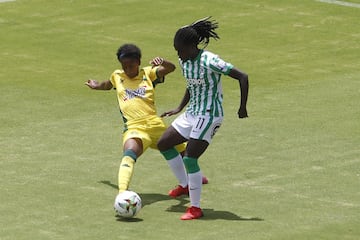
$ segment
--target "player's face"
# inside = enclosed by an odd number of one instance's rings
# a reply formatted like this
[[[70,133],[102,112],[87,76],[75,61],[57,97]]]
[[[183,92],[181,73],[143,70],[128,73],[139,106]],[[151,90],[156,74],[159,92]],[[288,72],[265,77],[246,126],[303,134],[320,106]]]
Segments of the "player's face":
[[[123,58],[125,59],[121,59],[120,62],[125,73],[129,78],[133,78],[137,76],[139,72],[140,60],[131,58]]]
[[[183,61],[191,60],[196,58],[199,52],[199,50],[197,47],[197,45],[187,45],[175,42],[174,45],[174,47],[178,54],[179,58]]]
[[[174,46],[174,47],[178,54],[178,56],[182,61],[186,61],[190,59],[191,57],[191,46],[187,46],[182,44],[175,43]]]

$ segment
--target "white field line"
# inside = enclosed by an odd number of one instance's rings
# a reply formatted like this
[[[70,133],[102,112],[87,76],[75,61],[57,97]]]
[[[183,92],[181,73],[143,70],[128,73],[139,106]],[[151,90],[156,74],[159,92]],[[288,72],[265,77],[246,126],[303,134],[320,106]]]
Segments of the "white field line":
[[[358,8],[360,8],[360,4],[356,3],[346,2],[346,1],[330,0],[317,0],[315,1],[320,2],[332,4],[344,6]]]
[[[0,0],[0,3],[11,2],[17,1],[15,0]]]

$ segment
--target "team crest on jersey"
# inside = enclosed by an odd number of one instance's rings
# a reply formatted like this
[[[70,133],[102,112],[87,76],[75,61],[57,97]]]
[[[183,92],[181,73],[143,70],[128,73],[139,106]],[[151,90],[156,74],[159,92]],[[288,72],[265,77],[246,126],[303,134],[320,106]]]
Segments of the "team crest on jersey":
[[[136,97],[144,98],[146,93],[146,86],[143,86],[139,88],[134,90],[130,89],[125,89],[125,96],[123,100],[126,101],[130,99],[132,99]]]

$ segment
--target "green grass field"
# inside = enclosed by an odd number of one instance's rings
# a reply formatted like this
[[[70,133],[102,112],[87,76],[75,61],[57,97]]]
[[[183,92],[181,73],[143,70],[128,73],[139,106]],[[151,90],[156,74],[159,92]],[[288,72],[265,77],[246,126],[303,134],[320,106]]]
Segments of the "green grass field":
[[[204,0],[200,1],[130,0],[19,0],[0,4],[0,110],[0,240],[45,239],[185,239],[197,240],[224,239],[274,240],[289,239],[341,240],[360,239],[360,28],[360,8],[343,6],[311,0]],[[91,91],[83,84],[89,77],[105,81],[119,65],[115,56],[117,48],[123,43],[134,42],[143,49],[143,66],[153,57],[160,55],[177,63],[177,56],[172,45],[173,35],[178,28],[195,20],[210,15],[220,23],[220,40],[210,42],[209,49],[249,74],[250,90],[248,106],[249,118],[239,120],[236,114],[239,103],[239,88],[237,82],[227,77],[223,78],[226,117],[222,126],[210,147],[200,160],[200,165],[211,183],[203,187],[202,201],[205,217],[195,221],[179,221],[189,202],[188,198],[171,199],[165,194],[177,184],[165,161],[157,151],[149,150],[138,160],[131,188],[140,194],[145,205],[136,219],[129,221],[116,221],[112,205],[116,195],[117,173],[122,153],[121,144],[122,124],[114,92]],[[159,113],[177,106],[183,94],[185,83],[178,68],[157,90],[157,104]],[[346,1],[360,4],[358,0]]]

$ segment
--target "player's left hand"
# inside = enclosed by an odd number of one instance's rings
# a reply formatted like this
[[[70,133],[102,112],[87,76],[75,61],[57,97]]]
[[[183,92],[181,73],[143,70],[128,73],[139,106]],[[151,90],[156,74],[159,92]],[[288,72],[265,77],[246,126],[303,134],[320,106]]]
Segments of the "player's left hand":
[[[162,64],[164,61],[164,59],[160,57],[156,57],[150,61],[150,63],[153,67],[162,65]]]
[[[238,111],[238,117],[241,118],[247,118],[248,116],[246,107],[243,107],[241,105]]]

